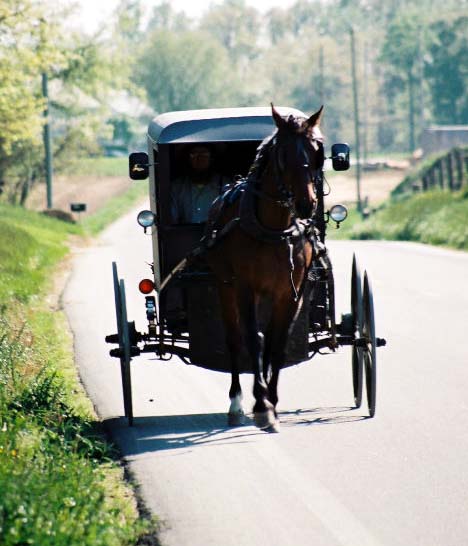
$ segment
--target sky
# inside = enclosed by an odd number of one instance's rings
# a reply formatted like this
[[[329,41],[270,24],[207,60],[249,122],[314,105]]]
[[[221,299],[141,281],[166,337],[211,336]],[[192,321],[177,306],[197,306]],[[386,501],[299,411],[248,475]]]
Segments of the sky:
[[[61,5],[67,5],[74,4],[78,6],[79,22],[86,31],[93,32],[113,11],[118,4],[118,0],[60,0]],[[219,4],[222,0],[171,0],[171,4],[173,4],[175,9],[184,11],[191,17],[196,17],[208,8],[212,4]],[[292,4],[294,0],[246,0],[246,3],[254,7],[260,11],[264,12],[273,7],[286,7]],[[141,5],[149,12],[158,2],[158,0],[142,0]]]

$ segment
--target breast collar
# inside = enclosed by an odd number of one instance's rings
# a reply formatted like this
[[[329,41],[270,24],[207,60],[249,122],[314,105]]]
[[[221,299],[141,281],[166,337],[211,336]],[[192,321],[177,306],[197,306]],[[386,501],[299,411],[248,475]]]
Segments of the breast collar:
[[[252,237],[262,242],[272,244],[276,244],[284,242],[292,242],[301,238],[306,237],[312,232],[314,224],[312,219],[301,220],[294,218],[291,226],[284,230],[277,230],[265,227],[258,220],[255,210],[255,193],[250,191],[246,188],[242,193],[239,206],[239,224],[241,228],[245,232]]]

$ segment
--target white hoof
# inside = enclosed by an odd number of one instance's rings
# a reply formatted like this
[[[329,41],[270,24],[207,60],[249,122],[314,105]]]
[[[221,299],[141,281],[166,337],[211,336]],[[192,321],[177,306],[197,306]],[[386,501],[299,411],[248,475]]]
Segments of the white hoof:
[[[260,429],[267,429],[273,426],[276,422],[276,418],[273,409],[269,409],[264,412],[258,412],[254,413],[254,421],[256,426]]]
[[[234,413],[229,412],[228,415],[228,426],[233,427],[237,426],[241,426],[245,424],[245,416],[244,411],[240,410]]]
[[[242,394],[238,394],[236,397],[232,398],[228,414],[228,426],[239,426],[245,424],[245,415],[242,406]]]
[[[264,430],[267,432],[270,433],[279,433],[281,428],[279,419],[276,419],[275,423]]]

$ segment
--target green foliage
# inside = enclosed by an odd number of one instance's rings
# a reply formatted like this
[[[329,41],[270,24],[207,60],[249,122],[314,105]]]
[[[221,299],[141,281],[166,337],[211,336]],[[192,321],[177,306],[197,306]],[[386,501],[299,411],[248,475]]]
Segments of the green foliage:
[[[147,37],[146,46],[138,62],[136,70],[138,80],[146,90],[151,106],[158,112],[189,109],[228,106],[236,102],[235,81],[231,72],[225,50],[213,39],[204,33],[191,31],[176,33],[162,30],[158,30]]]
[[[256,9],[246,5],[245,0],[226,0],[220,5],[213,5],[203,18],[200,24],[200,28],[211,34],[225,49],[234,63],[238,63],[243,60],[252,60],[259,54],[258,40],[259,36],[257,32],[260,24],[260,17]]]
[[[121,498],[108,496],[106,488],[109,473],[115,472],[111,461],[112,453],[87,415],[77,413],[71,404],[69,392],[64,379],[51,361],[50,354],[47,360],[31,343],[31,338],[35,331],[23,327],[19,332],[14,330],[15,319],[3,317],[0,321],[0,542],[4,546],[23,544],[107,546],[133,544],[139,531],[139,526],[132,525],[133,516]],[[47,347],[53,351],[57,344],[54,340],[55,326],[48,329]]]
[[[454,150],[458,150],[464,156],[468,154],[468,146],[453,149],[449,151],[445,151],[431,155],[426,158],[415,167],[411,171],[391,193],[392,199],[396,200],[402,197],[404,198],[413,193],[413,185],[417,184],[420,188],[421,181],[434,167],[441,159],[445,159],[449,154],[453,154]],[[464,164],[464,171],[463,178],[466,184],[468,180],[468,174],[466,164]]]
[[[136,183],[128,191],[121,195],[110,199],[107,204],[94,214],[83,221],[83,227],[89,234],[97,234],[106,226],[115,221],[133,206],[142,201],[148,196],[148,186],[144,183],[140,184]]]
[[[0,204],[0,305],[14,299],[25,302],[40,291],[47,280],[53,266],[67,251],[65,240],[68,234],[79,232],[80,228],[21,208]]]
[[[380,239],[410,241],[416,241],[428,244],[446,246],[459,249],[468,250],[468,225],[466,221],[468,214],[468,205],[466,186],[462,191],[455,193],[439,190],[425,193],[394,202],[390,202],[364,221],[357,219],[347,226],[345,222],[339,234],[340,238],[363,239]]]
[[[0,124],[2,128],[0,136],[0,179],[4,184],[3,199],[15,204],[24,204],[30,188],[44,178],[42,132],[46,102],[43,97],[42,74],[47,73],[49,81],[49,115],[52,122],[54,160],[55,168],[60,168],[66,158],[89,154],[98,150],[98,137],[112,134],[112,128],[107,125],[109,94],[115,88],[124,85],[126,75],[117,69],[117,58],[108,45],[99,40],[68,30],[67,14],[48,3],[40,3],[33,0],[26,0],[20,3],[15,0],[5,0],[0,7]]]
[[[381,56],[383,60],[391,65],[400,73],[405,75],[411,74],[420,54],[420,47],[421,23],[416,16],[415,12],[411,12],[405,11],[392,21],[388,27],[382,49]]]
[[[431,96],[431,107],[435,123],[443,124],[468,124],[468,98],[466,92],[468,81],[468,75],[465,61],[468,57],[468,40],[466,32],[468,25],[468,17],[464,16],[453,20],[438,20],[430,26],[431,40],[428,50],[425,67],[425,75],[427,79]]]
[[[75,159],[68,164],[67,168],[63,173],[67,175],[78,176],[112,177],[123,176],[128,176],[128,157],[91,157]]]
[[[7,546],[34,544],[45,546],[121,546],[135,544],[147,525],[138,523],[136,509],[123,486],[112,448],[107,444],[92,416],[91,409],[77,395],[78,386],[68,339],[64,335],[61,313],[52,313],[41,306],[39,297],[47,286],[52,267],[63,255],[66,249],[64,241],[70,233],[78,233],[77,228],[23,209],[0,205],[0,385],[0,544]]]

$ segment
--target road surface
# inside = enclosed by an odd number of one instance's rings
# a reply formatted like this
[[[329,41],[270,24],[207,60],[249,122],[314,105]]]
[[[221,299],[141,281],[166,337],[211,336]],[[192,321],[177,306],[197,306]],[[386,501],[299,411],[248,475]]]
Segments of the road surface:
[[[337,314],[349,311],[351,262],[353,249],[373,280],[378,336],[388,339],[388,346],[378,350],[378,389],[376,418],[367,420],[366,407],[354,410],[349,348],[284,371],[279,381],[281,433],[274,435],[259,431],[249,422],[243,428],[226,428],[229,376],[188,366],[175,359],[162,363],[147,355],[132,360],[135,426],[129,429],[122,416],[119,362],[109,357],[104,335],[115,332],[111,262],[117,260],[120,276],[126,280],[129,320],[136,319],[137,329],[145,330],[144,299],[137,289],[138,280],[150,274],[151,242],[136,222],[136,213],[131,213],[109,228],[95,245],[78,251],[63,300],[75,338],[76,358],[84,384],[102,419],[107,422],[138,482],[148,507],[162,519],[161,542],[166,546],[461,546],[468,542],[468,254],[414,244],[381,242],[329,242],[336,282]],[[242,376],[246,409],[252,410],[251,376]]]

